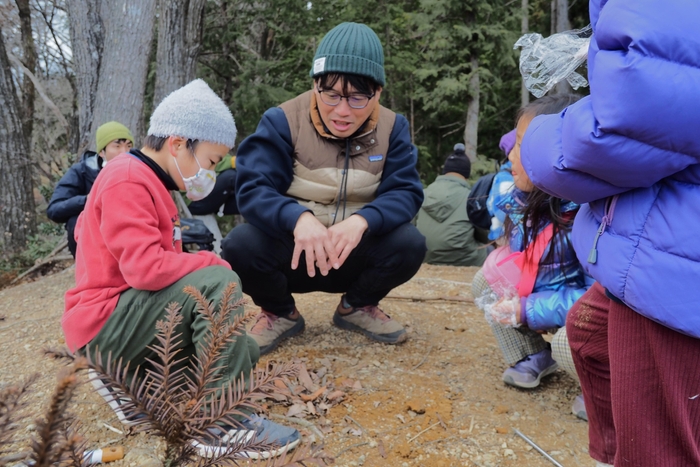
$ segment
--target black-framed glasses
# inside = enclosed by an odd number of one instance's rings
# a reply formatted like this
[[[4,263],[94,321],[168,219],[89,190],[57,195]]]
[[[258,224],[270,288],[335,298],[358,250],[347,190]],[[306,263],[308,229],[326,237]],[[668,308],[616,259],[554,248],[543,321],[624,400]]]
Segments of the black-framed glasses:
[[[344,97],[348,103],[349,107],[356,109],[363,109],[367,106],[376,93],[374,93],[369,96],[362,94],[352,94],[348,96],[345,96],[333,90],[322,90],[317,87],[317,91],[319,92],[321,100],[327,105],[332,106],[337,106]]]

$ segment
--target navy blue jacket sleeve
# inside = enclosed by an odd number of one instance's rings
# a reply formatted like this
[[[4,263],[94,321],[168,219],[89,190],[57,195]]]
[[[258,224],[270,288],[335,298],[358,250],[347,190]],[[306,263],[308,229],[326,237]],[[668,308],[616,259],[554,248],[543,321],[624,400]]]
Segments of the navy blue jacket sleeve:
[[[285,196],[293,179],[293,150],[289,126],[282,108],[271,108],[265,112],[255,132],[242,142],[237,153],[237,195],[239,211],[248,222],[272,236],[292,232],[300,215],[309,210],[292,198]]]
[[[370,234],[379,235],[389,232],[401,225],[410,222],[414,218],[422,204],[424,196],[422,184],[416,167],[417,161],[417,148],[410,142],[409,125],[404,116],[397,115],[394,127],[390,136],[389,148],[380,184],[377,191],[377,198],[356,212],[367,220]]]
[[[84,210],[88,192],[81,168],[81,163],[73,165],[63,176],[58,183],[55,188],[47,209],[47,214],[48,218],[57,223],[65,223],[71,218],[80,214]]]

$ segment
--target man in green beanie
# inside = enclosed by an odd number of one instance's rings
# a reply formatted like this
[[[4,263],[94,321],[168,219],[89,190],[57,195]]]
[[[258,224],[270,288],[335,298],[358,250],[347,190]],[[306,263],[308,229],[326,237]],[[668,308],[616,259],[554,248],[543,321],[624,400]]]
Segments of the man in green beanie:
[[[73,165],[62,177],[55,188],[47,209],[47,216],[54,222],[66,224],[68,246],[71,253],[75,259],[77,245],[74,236],[75,227],[78,217],[83,210],[89,193],[97,176],[104,165],[119,154],[127,152],[131,149],[134,143],[134,139],[128,128],[119,122],[111,121],[100,126],[96,133],[96,152],[86,150],[83,154],[80,161]]]
[[[319,45],[311,67],[312,89],[266,112],[255,132],[241,143],[237,159],[237,197],[239,210],[249,223],[234,228],[222,242],[222,255],[240,275],[243,289],[262,310],[249,335],[258,342],[262,354],[272,351],[282,339],[301,334],[306,326],[291,294],[318,291],[342,294],[332,320],[338,328],[359,332],[378,342],[396,344],[408,339],[403,326],[378,307],[379,302],[394,288],[410,279],[418,270],[426,252],[425,239],[411,223],[423,200],[423,190],[416,167],[417,149],[411,144],[407,119],[378,104],[385,82],[383,48],[377,35],[366,24],[342,23],[328,32]]]

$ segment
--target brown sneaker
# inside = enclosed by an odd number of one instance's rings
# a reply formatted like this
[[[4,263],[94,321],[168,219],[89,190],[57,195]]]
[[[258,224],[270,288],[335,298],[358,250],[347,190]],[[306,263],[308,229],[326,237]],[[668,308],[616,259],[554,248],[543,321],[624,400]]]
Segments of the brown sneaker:
[[[305,328],[305,320],[295,308],[295,311],[287,317],[280,317],[264,310],[263,309],[257,317],[255,323],[247,333],[258,343],[260,349],[260,355],[266,354],[275,349],[282,340],[291,337],[301,334]]]
[[[408,337],[404,328],[396,321],[392,319],[381,310],[378,306],[352,307],[344,308],[342,297],[340,302],[333,317],[333,321],[335,325],[342,329],[349,330],[361,333],[374,340],[379,342],[391,344],[397,344],[406,341]]]

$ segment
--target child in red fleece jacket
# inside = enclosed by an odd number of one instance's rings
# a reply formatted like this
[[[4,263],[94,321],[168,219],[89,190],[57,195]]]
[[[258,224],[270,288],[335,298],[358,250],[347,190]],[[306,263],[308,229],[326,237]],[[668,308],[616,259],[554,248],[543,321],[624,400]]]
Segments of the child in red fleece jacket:
[[[156,322],[163,319],[167,305],[172,302],[180,303],[183,320],[177,330],[183,345],[182,355],[197,355],[208,332],[209,323],[196,309],[194,299],[182,291],[188,285],[198,288],[217,308],[223,291],[230,282],[241,283],[227,263],[211,252],[183,253],[178,211],[169,191],[185,190],[191,200],[200,200],[210,193],[216,181],[214,168],[235,144],[236,130],[233,118],[227,106],[202,80],[196,80],[167,96],[153,113],[143,148],[118,155],[99,173],[77,226],[76,286],[66,293],[62,326],[70,349],[94,354],[97,348],[103,356],[130,362],[131,369],[145,364],[156,355],[149,347],[156,344]],[[219,437],[226,435],[263,436],[276,447],[266,454],[274,455],[286,445],[293,448],[299,441],[299,432],[253,416],[238,427],[225,426],[212,435],[213,440],[194,440],[203,455],[215,455]],[[249,373],[259,359],[259,347],[253,339],[245,334],[235,339],[223,353],[227,365],[219,370],[221,378],[217,384],[223,386]],[[96,385],[125,425],[133,422],[109,395],[109,389],[98,383]],[[238,286],[236,299],[242,296]]]

